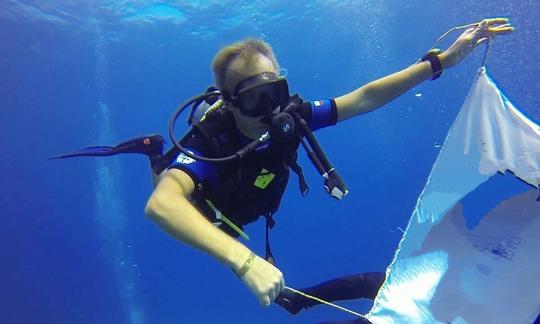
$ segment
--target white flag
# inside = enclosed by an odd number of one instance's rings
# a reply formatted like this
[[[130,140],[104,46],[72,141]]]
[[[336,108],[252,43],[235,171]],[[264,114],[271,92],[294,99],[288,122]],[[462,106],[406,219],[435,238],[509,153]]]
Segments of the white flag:
[[[448,135],[417,204],[393,261],[387,271],[387,279],[380,291],[368,316],[373,323],[466,323],[477,324],[496,323],[529,324],[534,322],[540,312],[540,203],[537,199],[540,180],[540,127],[521,114],[502,93],[482,67]],[[529,190],[497,203],[493,209],[483,216],[478,225],[471,229],[466,226],[461,200],[498,172],[504,173],[508,171],[531,186]]]

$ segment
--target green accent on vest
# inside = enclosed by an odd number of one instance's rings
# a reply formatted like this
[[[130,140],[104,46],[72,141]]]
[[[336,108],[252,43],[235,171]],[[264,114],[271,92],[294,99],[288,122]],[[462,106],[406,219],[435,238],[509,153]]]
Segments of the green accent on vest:
[[[275,178],[275,174],[274,174],[263,168],[260,173],[259,175],[256,179],[254,183],[255,186],[261,189],[265,189],[273,180]]]

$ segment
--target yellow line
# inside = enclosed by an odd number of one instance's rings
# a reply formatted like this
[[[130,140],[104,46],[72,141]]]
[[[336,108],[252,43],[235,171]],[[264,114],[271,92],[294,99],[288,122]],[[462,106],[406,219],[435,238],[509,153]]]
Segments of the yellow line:
[[[248,235],[232,222],[232,221],[222,214],[221,216],[221,220],[223,221],[234,230],[243,238],[246,240],[248,240],[250,239]]]
[[[285,286],[285,289],[289,290],[295,293],[316,301],[323,304],[336,308],[340,310],[365,319],[367,319],[365,316],[359,313],[353,311],[341,306],[332,303],[321,299],[317,297],[313,296],[310,295],[298,290]]]

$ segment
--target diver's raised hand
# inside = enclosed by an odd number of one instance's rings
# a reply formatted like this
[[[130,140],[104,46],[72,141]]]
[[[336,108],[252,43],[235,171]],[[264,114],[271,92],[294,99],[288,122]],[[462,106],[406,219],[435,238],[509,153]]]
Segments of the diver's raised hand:
[[[260,304],[264,306],[270,305],[284,288],[284,282],[283,275],[280,270],[268,262],[252,253],[249,257],[254,259],[246,261],[252,263],[244,270],[240,269],[241,273],[236,272],[242,280],[256,296]]]
[[[439,55],[443,68],[448,68],[457,64],[468,55],[480,44],[497,36],[507,34],[513,32],[514,28],[509,24],[509,20],[506,18],[492,18],[482,20],[479,24],[466,30],[449,48]]]

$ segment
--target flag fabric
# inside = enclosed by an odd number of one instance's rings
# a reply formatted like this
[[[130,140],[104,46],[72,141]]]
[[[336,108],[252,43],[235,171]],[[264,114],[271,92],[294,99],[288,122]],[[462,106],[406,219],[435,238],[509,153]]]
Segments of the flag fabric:
[[[391,323],[533,323],[540,311],[540,203],[537,199],[540,180],[540,127],[525,116],[510,102],[482,67],[446,139],[418,201],[394,258],[387,271],[387,279],[380,290],[368,317],[374,324]],[[482,217],[474,229],[466,225],[462,199],[498,173],[505,173],[520,178],[530,189],[500,201]]]

